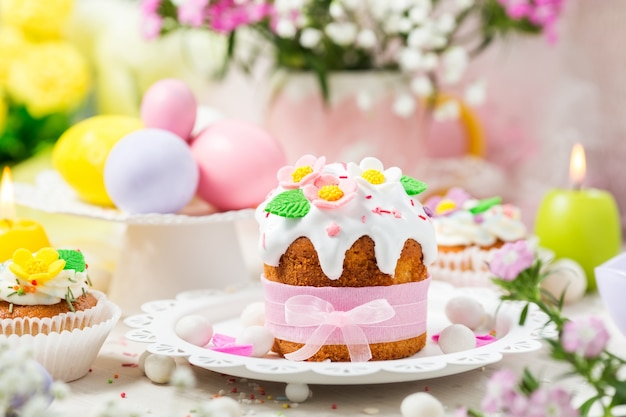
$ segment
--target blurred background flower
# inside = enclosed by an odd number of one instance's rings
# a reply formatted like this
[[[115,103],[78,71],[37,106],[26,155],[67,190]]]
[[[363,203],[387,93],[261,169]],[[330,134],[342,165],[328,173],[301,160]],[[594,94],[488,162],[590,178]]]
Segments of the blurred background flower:
[[[88,65],[76,48],[63,38],[63,32],[72,11],[73,0],[1,0],[0,8],[0,164],[12,164],[30,157],[55,141],[72,122],[74,117],[84,106],[90,87],[90,75]]]

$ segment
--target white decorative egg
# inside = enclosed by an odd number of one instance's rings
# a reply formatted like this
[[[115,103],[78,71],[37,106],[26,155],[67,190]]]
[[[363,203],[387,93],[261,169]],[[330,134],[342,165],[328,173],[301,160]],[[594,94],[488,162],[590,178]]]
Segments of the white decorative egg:
[[[286,385],[285,391],[285,395],[290,401],[298,403],[306,401],[310,396],[310,390],[307,384],[301,383],[290,383]]]
[[[175,360],[169,356],[155,354],[151,354],[145,358],[144,368],[146,376],[153,382],[160,384],[168,383],[172,374],[176,368]]]
[[[471,329],[461,324],[454,324],[447,327],[442,331],[440,333],[438,343],[442,352],[446,354],[459,352],[472,349],[476,347],[476,339],[474,334]]]
[[[241,345],[251,344],[253,347],[252,357],[263,357],[272,347],[274,343],[274,336],[268,329],[262,326],[255,326],[246,327],[236,340],[236,344]]]
[[[213,327],[211,322],[203,316],[199,315],[189,315],[181,318],[175,325],[175,332],[179,337],[187,342],[200,347],[207,345],[210,342],[213,335]]]
[[[428,393],[422,392],[418,392],[405,397],[401,403],[400,409],[402,417],[444,417],[445,413],[444,408],[440,401]]]
[[[454,324],[461,324],[471,329],[475,329],[485,322],[485,309],[476,299],[466,296],[457,296],[450,299],[445,306],[445,312],[448,319]]]
[[[247,327],[255,325],[259,326],[263,326],[265,323],[265,304],[262,302],[254,302],[247,305],[242,312],[240,316],[240,321],[242,326]]]

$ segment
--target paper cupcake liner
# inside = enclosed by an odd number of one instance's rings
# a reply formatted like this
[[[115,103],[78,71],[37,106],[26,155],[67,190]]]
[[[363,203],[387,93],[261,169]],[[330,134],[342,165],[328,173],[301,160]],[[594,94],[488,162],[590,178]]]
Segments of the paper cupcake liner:
[[[23,323],[29,319],[2,320],[3,331],[8,320],[14,322],[12,329],[48,329],[47,333],[39,332],[35,335],[25,333],[21,335],[14,333],[8,336],[0,334],[0,341],[6,341],[11,347],[31,349],[36,360],[43,365],[55,380],[67,382],[75,380],[87,374],[105,340],[121,316],[121,309],[107,298],[104,294],[97,291],[90,291],[98,300],[97,306],[83,312],[63,314],[49,320],[44,319],[35,325],[36,320],[30,319],[30,323]],[[16,325],[17,321],[23,321]]]
[[[437,259],[428,269],[433,279],[448,282],[456,286],[492,286],[491,277],[494,275],[489,272],[488,263],[497,249],[481,249],[478,247],[469,247],[461,251],[453,252],[447,252],[439,251]]]

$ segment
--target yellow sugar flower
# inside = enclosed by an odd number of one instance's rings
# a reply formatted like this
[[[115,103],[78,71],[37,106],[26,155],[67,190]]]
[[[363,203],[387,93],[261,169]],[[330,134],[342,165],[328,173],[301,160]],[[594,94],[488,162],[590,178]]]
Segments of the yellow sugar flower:
[[[59,274],[65,266],[65,260],[59,258],[58,252],[51,247],[41,248],[34,256],[29,250],[23,249],[18,249],[12,256],[13,263],[9,265],[9,269],[20,278],[26,280],[34,285],[40,285],[45,283]]]
[[[35,40],[54,39],[58,39],[62,34],[64,28],[71,14],[73,6],[73,0],[2,0],[0,3],[0,16],[4,25],[13,26],[24,32],[28,37]]]
[[[89,74],[87,65],[84,59],[72,45],[66,42],[45,42],[38,44],[32,44],[13,64],[10,69],[7,84],[8,93],[17,101],[25,105],[29,112],[35,117],[39,117],[53,113],[71,110],[78,106],[85,97],[89,87]]]

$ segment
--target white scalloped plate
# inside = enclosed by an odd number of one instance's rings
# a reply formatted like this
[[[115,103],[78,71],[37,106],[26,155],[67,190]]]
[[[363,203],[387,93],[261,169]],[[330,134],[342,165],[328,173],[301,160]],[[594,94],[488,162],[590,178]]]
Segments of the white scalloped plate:
[[[173,214],[129,214],[113,208],[109,208],[93,205],[80,200],[74,190],[65,182],[57,171],[49,170],[42,172],[38,175],[34,184],[14,183],[16,203],[46,212],[68,214],[129,224],[152,225],[201,224],[220,222],[226,222],[249,218],[253,217],[254,209],[246,209],[199,215]],[[206,213],[204,207],[202,212]]]
[[[524,326],[517,325],[522,306],[511,302],[500,305],[497,293],[488,288],[469,288],[457,289],[443,282],[433,282],[429,292],[428,335],[437,333],[450,324],[445,315],[444,308],[450,298],[460,294],[472,296],[479,300],[492,317],[497,313],[495,328],[498,340],[488,345],[462,352],[451,354],[443,354],[435,342],[429,339],[425,348],[414,356],[405,359],[362,363],[321,362],[292,362],[271,353],[262,358],[246,357],[219,352],[189,344],[176,335],[174,329],[176,322],[187,314],[203,314],[213,322],[215,332],[237,337],[242,328],[239,319],[241,313],[248,304],[262,300],[262,288],[256,285],[234,292],[210,290],[181,293],[173,300],[158,300],[143,304],[142,309],[146,313],[129,317],[123,322],[134,329],[126,333],[126,339],[150,344],[148,350],[153,353],[172,356],[187,357],[191,364],[210,370],[234,376],[286,383],[295,382],[311,384],[368,384],[410,381],[434,378],[461,373],[500,361],[504,354],[533,352],[541,347],[540,338],[555,336],[554,328],[544,327],[546,319],[540,311],[531,310]]]

